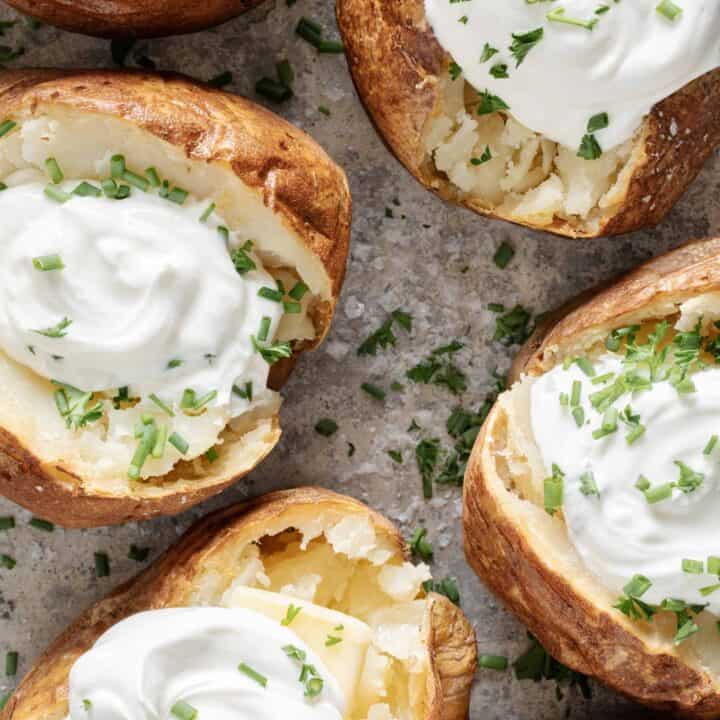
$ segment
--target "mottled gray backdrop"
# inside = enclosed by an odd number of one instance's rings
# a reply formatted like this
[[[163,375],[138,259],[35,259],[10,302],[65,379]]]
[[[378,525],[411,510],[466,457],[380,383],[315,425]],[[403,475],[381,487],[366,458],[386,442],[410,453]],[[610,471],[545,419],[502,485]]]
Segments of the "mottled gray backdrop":
[[[491,371],[507,369],[513,350],[492,341],[494,316],[486,307],[489,302],[520,303],[539,313],[575,294],[687,239],[715,233],[720,229],[720,164],[718,153],[661,227],[611,240],[570,241],[488,220],[442,202],[419,187],[381,143],[356,96],[343,55],[321,55],[293,33],[301,14],[321,21],[329,37],[337,37],[332,0],[299,0],[289,9],[285,0],[268,0],[261,7],[218,28],[202,33],[138,43],[128,63],[136,66],[138,54],[151,58],[160,69],[180,71],[205,80],[227,70],[235,77],[229,89],[253,97],[256,79],[273,73],[276,60],[287,56],[295,70],[295,99],[272,108],[313,135],[347,171],[354,199],[354,234],[346,284],[331,334],[321,350],[304,358],[284,391],[283,439],[269,460],[236,488],[177,518],[96,530],[43,532],[27,527],[28,512],[0,498],[0,516],[14,514],[18,529],[0,535],[0,552],[17,558],[14,570],[0,569],[0,660],[10,648],[21,653],[17,678],[0,677],[0,696],[27,672],[44,647],[78,612],[139,569],[126,555],[131,543],[150,546],[154,558],[201,513],[273,489],[316,483],[355,496],[390,516],[408,533],[423,521],[436,548],[435,575],[458,577],[463,607],[476,626],[480,652],[517,656],[528,646],[524,629],[484,588],[464,563],[460,531],[461,493],[458,487],[437,488],[433,501],[424,501],[414,457],[414,438],[406,430],[412,418],[450,445],[443,426],[456,401],[444,387],[406,385],[404,393],[389,393],[384,403],[373,399],[358,389],[363,381],[403,379],[404,371],[434,347],[456,338],[467,345],[457,358],[471,380],[461,401],[467,408],[479,405],[491,385]],[[478,672],[470,717],[532,719],[641,717],[645,713],[593,683],[593,699],[585,701],[576,689],[557,691],[555,682],[516,681],[512,674],[485,670]],[[32,25],[23,20],[0,37],[0,43],[26,51],[9,66],[110,67],[110,43]],[[397,306],[412,312],[415,322],[411,337],[399,331],[398,346],[373,358],[356,356],[358,343]],[[496,268],[492,256],[502,240],[510,242],[517,254],[505,270]],[[95,579],[93,551],[106,551],[111,558],[111,577]],[[341,429],[329,439],[316,434],[313,424],[322,416],[335,418]],[[404,464],[395,464],[386,453],[389,448],[403,451]],[[16,13],[2,6],[0,19],[17,19]],[[348,457],[348,442],[356,446],[354,457]]]

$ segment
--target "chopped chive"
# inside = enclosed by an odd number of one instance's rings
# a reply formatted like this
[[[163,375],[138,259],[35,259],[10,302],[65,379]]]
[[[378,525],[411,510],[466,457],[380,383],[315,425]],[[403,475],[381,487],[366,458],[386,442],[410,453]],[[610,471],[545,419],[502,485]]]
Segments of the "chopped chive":
[[[82,701],[84,710],[87,712],[91,711],[92,706],[92,702],[88,699],[84,699]]]
[[[56,187],[53,185],[46,185],[44,188],[44,194],[50,199],[61,204],[66,202],[72,198],[71,194],[67,193],[60,188]]]
[[[714,556],[708,556],[707,561],[707,574],[720,575],[720,557]]]
[[[0,123],[0,138],[12,131],[18,125],[15,121],[9,119]]]
[[[174,358],[169,361],[168,362],[166,368],[169,369],[173,369],[178,367],[182,365],[183,363],[182,359],[176,358]]]
[[[140,547],[132,543],[128,552],[128,558],[137,562],[143,562],[149,557],[150,548],[146,547]]]
[[[179,205],[183,205],[187,198],[189,193],[185,190],[176,186],[168,193],[166,199],[170,201]]]
[[[11,570],[15,568],[17,563],[14,558],[6,554],[0,554],[0,567]]]
[[[264,688],[267,686],[267,678],[243,662],[238,665],[238,670],[260,685]]]
[[[150,167],[145,170],[145,174],[151,186],[158,187],[162,184],[158,173],[155,167]]]
[[[108,555],[105,553],[99,552],[95,552],[94,557],[95,573],[98,578],[106,577],[110,575],[110,567]]]
[[[607,112],[603,112],[592,116],[589,120],[587,126],[587,133],[591,134],[599,130],[606,129],[609,125],[609,117]]]
[[[548,12],[546,16],[549,21],[580,27],[590,31],[592,31],[598,22],[598,18],[593,18],[589,20],[584,20],[572,17],[565,16],[565,8],[559,7]]]
[[[207,207],[198,220],[202,223],[205,223],[209,218],[211,214],[216,210],[216,206],[214,202]]]
[[[618,416],[618,412],[616,408],[610,406],[605,412],[602,420],[601,427],[592,432],[592,437],[595,439],[600,439],[617,431],[618,427],[617,422]]]
[[[342,642],[342,637],[336,636],[328,635],[325,642],[325,647],[331,647],[336,645]]]
[[[656,8],[656,11],[661,15],[673,23],[682,13],[683,9],[672,0],[662,0]]]
[[[577,406],[573,407],[571,413],[576,423],[577,427],[581,427],[584,423],[585,417],[584,407]]]
[[[649,488],[644,491],[646,499],[649,504],[654,504],[671,497],[673,487],[671,483],[667,483],[659,486]]]
[[[52,254],[50,255],[34,257],[32,260],[33,266],[40,271],[48,271],[61,270],[65,267],[60,256],[57,254]]]
[[[168,442],[176,448],[181,454],[185,454],[189,448],[189,443],[176,432],[173,432],[168,439]]]
[[[720,583],[712,585],[703,587],[699,589],[700,594],[705,597],[717,591],[720,587]]]
[[[704,563],[702,560],[686,559],[682,559],[681,563],[682,571],[686,573],[693,574],[702,574],[704,571]]]
[[[629,597],[634,598],[642,597],[652,585],[651,581],[646,577],[640,574],[636,574],[623,588],[624,593]]]
[[[149,191],[150,183],[146,178],[129,170],[125,170],[122,175],[122,179],[130,185],[135,187],[144,192]]]
[[[306,658],[306,654],[305,651],[293,645],[285,645],[282,649],[289,658],[296,660],[300,662],[304,662]]]
[[[504,240],[497,249],[493,257],[494,262],[498,268],[503,269],[507,266],[514,256],[515,252],[511,245]]]
[[[19,655],[17,651],[9,651],[6,653],[5,666],[5,672],[6,676],[13,676],[17,674],[18,660]]]
[[[14,517],[10,516],[0,517],[0,531],[6,531],[15,528],[15,521]]]
[[[155,444],[157,433],[157,429],[154,422],[146,424],[142,431],[142,435],[132,458],[127,474],[130,479],[138,479],[140,476],[140,472],[148,456],[151,452]]]
[[[572,389],[570,399],[570,404],[573,408],[578,405],[581,397],[582,384],[579,380],[575,380],[572,385]]]
[[[503,671],[507,669],[508,665],[508,658],[504,656],[483,654],[478,659],[478,664],[481,668],[494,670],[497,671]]]
[[[171,714],[180,720],[195,720],[198,716],[198,711],[193,706],[182,700],[178,700],[171,708]]]
[[[56,159],[52,157],[45,159],[45,168],[49,178],[54,185],[61,183],[64,179],[64,175]]]
[[[704,449],[703,452],[704,455],[710,455],[712,452],[718,440],[718,435],[712,435],[710,439]]]
[[[610,372],[599,376],[597,376],[591,379],[591,384],[596,385],[605,383],[611,380],[614,376],[614,372]]]
[[[590,496],[599,496],[599,491],[593,475],[590,471],[580,474],[580,483],[581,485],[580,490],[583,495]]]
[[[195,399],[194,409],[201,409],[210,402],[217,397],[217,390],[212,390],[207,393],[199,398]]]
[[[102,196],[102,190],[93,184],[83,181],[72,190],[72,194],[81,197],[98,197]]]
[[[164,402],[154,393],[149,395],[149,399],[153,402],[162,410],[171,417],[175,417],[175,414],[169,406]]]
[[[267,316],[263,316],[261,320],[260,327],[258,332],[257,339],[262,342],[267,340],[270,328],[271,322],[271,318]]]
[[[111,157],[110,162],[110,170],[111,178],[116,179],[121,179],[126,170],[126,165],[124,156],[119,154]]]
[[[272,301],[279,302],[283,301],[283,293],[279,290],[278,290],[264,286],[259,289],[257,294],[258,296]]]
[[[152,457],[157,459],[163,457],[168,433],[168,425],[163,424],[158,427],[156,439],[155,443],[151,452]]]
[[[219,454],[216,447],[210,447],[204,454],[204,456],[208,462],[213,463],[219,458]]]
[[[594,377],[596,373],[594,368],[592,364],[588,359],[583,357],[580,357],[575,360],[575,364],[579,367],[586,376],[590,377]]]
[[[385,400],[386,394],[384,390],[376,385],[371,383],[365,382],[361,384],[361,389],[369,395],[374,398],[378,400]]]
[[[52,532],[55,528],[54,524],[49,521],[40,518],[34,517],[28,522],[28,525],[36,529],[41,530],[47,532]]]
[[[569,403],[569,398],[567,393],[560,393],[559,396],[559,404],[563,407],[567,407]]]
[[[11,692],[8,692],[1,696],[0,697],[0,711],[2,711],[6,706],[11,696]]]
[[[333,420],[329,418],[321,418],[315,425],[315,431],[319,434],[325,437],[329,437],[335,433],[338,429],[338,424]]]
[[[288,293],[289,297],[297,301],[303,300],[302,299],[309,289],[307,285],[301,281],[298,281]]]
[[[281,621],[281,625],[285,626],[289,626],[302,610],[302,606],[297,606],[290,604],[287,609],[286,614],[283,620]]]
[[[241,388],[236,385],[233,385],[232,389],[234,393],[240,397],[249,401],[252,401],[253,395],[253,384],[251,381],[247,381],[244,386],[244,388]]]
[[[287,301],[283,301],[284,312],[288,314],[300,314],[302,310],[302,307],[300,303],[296,302]]]
[[[224,71],[213,77],[208,80],[207,83],[209,86],[217,89],[221,89],[232,82],[233,78],[232,72],[228,71]]]

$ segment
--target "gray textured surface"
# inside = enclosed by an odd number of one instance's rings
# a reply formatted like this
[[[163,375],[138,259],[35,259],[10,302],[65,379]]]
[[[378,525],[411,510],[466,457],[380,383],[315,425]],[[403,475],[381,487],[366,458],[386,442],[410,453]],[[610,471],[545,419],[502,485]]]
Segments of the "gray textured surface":
[[[524,630],[481,585],[464,563],[460,533],[460,489],[439,487],[432,502],[423,501],[413,455],[414,439],[406,431],[412,417],[450,445],[443,426],[456,401],[443,387],[407,386],[403,394],[389,393],[386,402],[377,402],[359,390],[362,381],[401,379],[406,369],[437,345],[457,337],[467,345],[458,360],[472,381],[461,402],[468,408],[479,405],[489,388],[492,369],[506,370],[512,351],[491,341],[495,317],[485,309],[488,302],[520,303],[541,313],[576,293],[682,241],[720,231],[720,159],[717,155],[660,228],[611,240],[573,242],[486,220],[444,203],[423,191],[392,157],[377,136],[356,97],[342,56],[319,56],[292,32],[300,14],[321,19],[331,35],[336,34],[331,0],[300,0],[289,10],[283,0],[268,0],[262,7],[217,29],[194,35],[142,42],[138,47],[162,69],[179,70],[203,79],[230,69],[236,78],[230,89],[252,97],[255,80],[273,72],[275,59],[288,55],[296,71],[296,99],[274,109],[312,134],[348,172],[354,197],[354,235],[347,280],[333,329],[324,348],[303,360],[284,392],[283,440],[267,462],[236,488],[184,515],[142,524],[88,531],[56,531],[50,535],[25,526],[29,513],[0,498],[0,516],[14,514],[19,528],[0,535],[0,551],[18,559],[14,571],[0,569],[0,659],[9,648],[20,651],[19,680],[49,641],[83,608],[139,569],[126,555],[130,543],[152,546],[152,558],[173,541],[195,518],[209,510],[270,489],[317,483],[360,498],[399,522],[408,534],[420,520],[427,524],[436,549],[435,575],[458,577],[464,608],[477,627],[480,651],[517,656],[527,645]],[[554,683],[517,682],[509,673],[479,672],[470,717],[523,719],[639,717],[644,714],[595,684],[590,702],[571,689],[558,699]],[[0,42],[27,50],[13,65],[83,67],[110,66],[110,43],[19,23]],[[416,321],[411,338],[400,332],[398,346],[373,358],[357,358],[356,345],[397,306],[410,310]],[[505,239],[515,246],[516,256],[504,272],[493,265],[493,250]],[[99,580],[94,577],[93,551],[106,551],[111,559],[112,577]],[[322,415],[337,419],[340,431],[329,440],[316,434],[312,426]],[[406,463],[397,466],[387,455],[387,449],[402,449]],[[0,694],[13,686],[13,678],[0,677]],[[0,19],[14,19],[15,13],[2,7]],[[354,457],[347,457],[347,442],[357,447]],[[320,104],[332,110],[329,118],[317,111]],[[385,207],[392,207],[394,218],[386,217]]]

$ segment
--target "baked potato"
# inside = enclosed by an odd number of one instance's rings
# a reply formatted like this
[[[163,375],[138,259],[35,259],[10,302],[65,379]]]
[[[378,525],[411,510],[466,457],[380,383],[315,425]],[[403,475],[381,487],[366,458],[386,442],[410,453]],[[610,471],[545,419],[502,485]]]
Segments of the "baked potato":
[[[577,157],[575,151],[525,127],[512,116],[512,108],[481,113],[485,94],[466,82],[460,68],[440,45],[426,17],[426,0],[337,0],[337,15],[352,75],[359,95],[372,120],[391,150],[420,183],[445,199],[485,215],[570,237],[591,237],[620,234],[659,222],[678,200],[720,141],[720,71],[714,70],[694,80],[654,107],[632,139],[590,161]],[[475,38],[475,65],[479,66],[500,49],[482,45],[488,33]],[[483,7],[438,3],[438,12],[473,14]],[[520,15],[547,12],[545,4],[522,9],[507,9],[520,25]],[[638,44],[631,37],[618,55]],[[618,68],[615,58],[607,58],[606,67]],[[499,64],[506,77],[515,70]],[[566,103],[552,103],[552,107],[572,107]],[[586,40],[583,29],[575,39]],[[467,14],[459,19],[467,23]]]
[[[542,322],[514,361],[507,391],[500,395],[484,425],[470,457],[464,484],[465,551],[469,564],[559,661],[599,680],[628,697],[680,718],[720,718],[720,638],[717,627],[717,569],[713,560],[703,556],[701,544],[717,544],[715,504],[717,489],[715,438],[698,436],[717,419],[716,411],[705,409],[718,398],[704,384],[716,380],[718,315],[720,295],[720,239],[693,242],[654,259],[604,289],[585,294]],[[544,388],[550,390],[551,402],[544,402]],[[611,361],[615,371],[604,373]],[[561,444],[552,445],[549,433]]]
[[[197,2],[193,0],[176,0],[170,4],[165,0],[106,0],[102,2],[84,3],[74,0],[8,0],[8,4],[33,18],[69,31],[103,37],[155,37],[195,32],[224,22],[259,4],[263,0],[211,0],[207,2]]]
[[[308,488],[273,493],[243,505],[228,508],[202,519],[173,547],[153,565],[84,613],[54,642],[10,698],[0,717],[4,720],[60,720],[68,714],[68,676],[73,665],[107,629],[135,613],[164,608],[205,606],[250,607],[278,622],[290,605],[302,607],[298,622],[319,606],[343,613],[346,634],[357,621],[370,625],[370,642],[362,649],[354,700],[345,718],[388,718],[461,720],[467,716],[470,689],[477,661],[474,631],[460,609],[442,595],[424,593],[420,584],[430,576],[426,567],[407,563],[407,547],[395,526],[356,500],[320,489]],[[297,633],[331,665],[333,652],[344,651],[345,642],[326,647],[319,622],[310,621]],[[307,638],[314,631],[321,642]]]
[[[18,256],[7,264],[3,285],[0,378],[7,391],[0,405],[0,492],[43,518],[71,527],[98,526],[178,512],[220,491],[253,469],[272,449],[280,437],[277,392],[300,353],[318,346],[328,329],[344,276],[352,208],[345,175],[309,136],[243,98],[202,87],[179,76],[99,71],[18,70],[0,72],[0,202],[6,205],[5,231],[18,240]],[[132,386],[107,391],[107,379],[93,377],[113,368],[142,382],[151,375],[178,392],[135,393]],[[222,401],[219,387],[203,380],[245,364],[257,383],[239,381]],[[12,330],[19,315],[37,311],[46,318],[32,326],[24,353]],[[186,393],[171,378],[197,379],[210,393],[186,385]],[[148,420],[161,452],[144,452],[152,442],[142,428]],[[82,387],[67,376],[81,369],[93,387]],[[175,345],[187,349],[187,357],[167,357]],[[234,357],[222,353],[239,342],[244,349]],[[101,228],[86,237],[88,222]]]

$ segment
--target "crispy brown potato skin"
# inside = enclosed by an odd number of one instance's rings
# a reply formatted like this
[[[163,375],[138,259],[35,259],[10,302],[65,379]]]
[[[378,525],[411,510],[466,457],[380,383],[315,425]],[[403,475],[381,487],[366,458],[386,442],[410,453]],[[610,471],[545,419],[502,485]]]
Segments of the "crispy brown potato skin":
[[[490,489],[487,479],[491,439],[498,430],[499,414],[497,405],[488,417],[474,447],[466,473],[464,491],[465,554],[469,562],[483,580],[529,628],[556,659],[578,671],[596,677],[611,688],[639,702],[679,717],[705,719],[720,718],[720,695],[710,675],[690,667],[678,656],[653,650],[618,621],[617,611],[600,609],[574,587],[571,581],[553,570],[535,551],[519,523],[503,508],[502,499]],[[559,310],[540,327],[521,350],[509,375],[512,383],[524,373],[537,374],[547,369],[549,347],[554,353],[568,345],[627,324],[629,317],[650,319],[667,316],[669,307],[707,291],[720,291],[720,238],[690,243],[650,261],[602,290],[589,291]]]
[[[425,17],[423,0],[337,0],[337,15],[351,70],[358,93],[377,129],[395,155],[422,184],[445,199],[462,204],[481,214],[494,215],[470,199],[460,200],[450,184],[424,160],[422,137],[426,122],[440,102],[438,78],[447,71],[449,58],[437,41]],[[558,217],[551,226],[520,222],[528,226],[570,237],[591,237],[620,234],[659,223],[684,192],[720,141],[720,70],[716,70],[692,82],[656,106],[646,120],[642,133],[645,157],[636,169],[624,202],[614,213],[604,218],[598,232],[590,232],[579,223],[570,223]]]
[[[354,499],[318,488],[308,488],[271,493],[247,503],[231,507],[207,516],[192,527],[181,540],[144,571],[83,613],[49,648],[23,680],[0,715],[0,720],[59,720],[65,717],[68,674],[75,660],[90,647],[103,632],[127,616],[145,610],[189,605],[195,576],[200,574],[205,560],[224,548],[261,538],[269,522],[275,522],[287,514],[301,512],[313,517],[323,510],[335,511],[345,515],[368,515],[379,535],[390,540],[400,555],[407,557],[407,547],[397,528],[385,518]],[[428,681],[429,703],[424,720],[462,720],[467,717],[470,689],[476,665],[476,646],[473,628],[462,612],[445,597],[433,593],[428,596],[426,611],[427,644],[432,666]]]
[[[62,106],[85,112],[119,117],[179,148],[194,162],[227,164],[244,183],[256,191],[265,206],[272,209],[324,265],[330,288],[330,298],[321,304],[313,317],[318,334],[315,341],[295,347],[296,356],[273,366],[268,384],[276,390],[285,382],[299,353],[318,345],[327,333],[344,277],[350,235],[351,201],[345,174],[309,136],[272,113],[239,96],[214,90],[177,75],[101,71],[18,70],[0,72],[0,118],[13,118],[41,111],[49,106]],[[67,527],[87,527],[112,524],[180,512],[228,487],[248,472],[211,472],[182,493],[169,489],[152,497],[138,493],[124,496],[87,493],[80,479],[62,467],[44,464],[10,432],[0,428],[0,493],[40,516]],[[268,450],[256,459],[258,464],[279,440],[280,432],[276,417]]]
[[[262,0],[155,0],[93,0],[86,2],[79,0],[7,0],[8,4],[20,11],[43,22],[74,32],[103,37],[156,37],[193,32],[222,23],[261,3]]]

